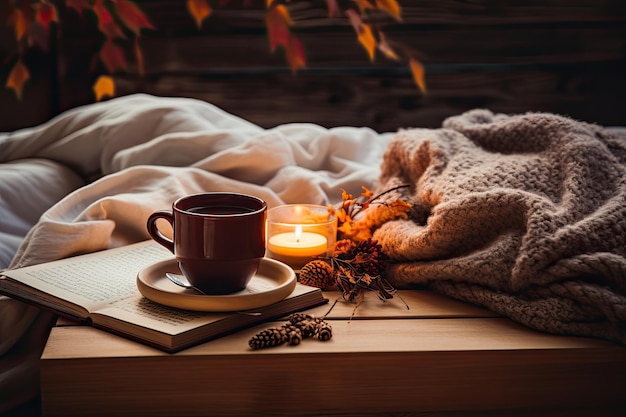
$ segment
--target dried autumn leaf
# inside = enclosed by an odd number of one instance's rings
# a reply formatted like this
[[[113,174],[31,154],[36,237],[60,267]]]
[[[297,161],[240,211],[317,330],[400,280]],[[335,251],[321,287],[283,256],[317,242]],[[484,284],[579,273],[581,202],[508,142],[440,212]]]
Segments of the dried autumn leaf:
[[[270,43],[270,49],[273,53],[278,46],[282,46],[288,49],[291,41],[291,35],[289,27],[292,23],[288,10],[284,5],[279,5],[268,10],[265,19],[266,27],[268,31],[268,36]]]
[[[11,16],[11,21],[13,25],[15,34],[16,41],[20,41],[24,36],[28,27],[28,21],[27,17],[23,11],[19,9],[15,9]]]
[[[298,68],[306,68],[306,59],[304,49],[300,41],[295,36],[291,36],[286,52],[288,62],[292,72],[296,72]]]
[[[127,69],[127,64],[122,49],[116,45],[113,41],[109,39],[104,44],[100,51],[100,58],[106,67],[109,73],[114,73],[118,69]]]
[[[58,15],[56,7],[54,4],[47,2],[40,3],[36,3],[33,7],[35,8],[35,19],[45,30],[49,30],[49,27],[52,22],[58,22]]]
[[[78,14],[82,16],[83,11],[91,8],[91,6],[88,0],[65,0],[65,3],[68,8],[71,8],[75,10]]]
[[[370,1],[368,0],[355,0],[355,2],[361,13],[363,13],[368,9],[373,9],[374,7]]]
[[[144,73],[144,63],[143,54],[140,47],[139,43],[139,39],[140,38],[136,37],[134,43],[134,52],[135,58],[137,65],[138,73],[141,75],[145,74]]]
[[[154,27],[140,8],[132,2],[127,0],[118,0],[114,4],[115,10],[118,16],[125,26],[132,31],[136,36],[140,34],[141,29],[154,29]]]
[[[357,35],[358,40],[365,49],[366,50],[371,61],[373,61],[375,57],[375,53],[377,42],[374,36],[370,25],[362,23],[360,15],[351,9],[346,11],[352,25]]]
[[[402,20],[401,12],[401,8],[399,4],[396,0],[376,0],[375,2],[378,9],[384,11],[393,17],[398,21]]]
[[[30,74],[27,67],[23,63],[21,59],[19,59],[14,65],[7,79],[6,87],[13,89],[18,99],[21,100],[23,86],[30,77]]]
[[[337,0],[326,0],[327,7],[328,13],[328,17],[333,18],[339,17],[340,15],[340,10],[338,5]]]
[[[369,198],[373,196],[373,192],[366,187],[364,186],[361,187],[363,191],[361,194],[361,196],[365,198]]]
[[[112,15],[109,11],[105,6],[102,0],[96,0],[93,6],[93,10],[97,16],[98,22],[98,30],[105,35],[108,39],[119,38],[123,39],[126,38],[121,28],[115,21]]]
[[[193,18],[199,30],[200,29],[204,20],[213,12],[207,0],[187,0],[187,9]]]
[[[388,42],[383,32],[379,30],[378,35],[379,39],[378,44],[378,50],[386,56],[387,58],[398,61],[400,60],[400,58],[391,47]]]
[[[423,93],[426,93],[426,86],[424,77],[425,75],[425,71],[423,66],[420,62],[413,58],[411,58],[409,62],[411,71],[415,82],[419,88]]]
[[[112,77],[105,75],[101,75],[96,81],[93,86],[93,90],[95,97],[96,101],[100,101],[106,97],[113,97],[115,94],[115,83]]]

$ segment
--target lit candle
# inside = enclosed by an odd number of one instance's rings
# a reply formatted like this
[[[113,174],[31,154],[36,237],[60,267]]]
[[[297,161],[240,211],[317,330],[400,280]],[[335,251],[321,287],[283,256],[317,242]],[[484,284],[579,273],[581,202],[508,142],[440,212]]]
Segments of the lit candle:
[[[299,268],[317,256],[326,255],[328,242],[326,237],[318,233],[308,232],[302,232],[302,225],[296,225],[293,232],[280,233],[272,236],[269,238],[267,247],[270,257],[280,260],[295,268]]]

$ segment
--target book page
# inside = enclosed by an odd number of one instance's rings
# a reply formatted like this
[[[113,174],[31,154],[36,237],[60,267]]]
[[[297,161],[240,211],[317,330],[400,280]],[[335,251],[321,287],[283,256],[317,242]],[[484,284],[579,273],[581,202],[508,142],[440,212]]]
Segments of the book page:
[[[142,327],[156,330],[159,332],[174,335],[188,331],[203,325],[221,320],[232,315],[232,313],[211,313],[197,312],[172,308],[155,303],[145,298],[137,291],[130,297],[126,297],[108,305],[97,311],[98,316],[108,316],[113,318],[117,322],[121,321],[130,323]],[[109,323],[109,320],[98,317],[93,318],[94,323],[104,324]]]
[[[92,311],[101,306],[114,303],[129,298],[134,298],[139,294],[136,285],[136,278],[139,271],[143,268],[160,261],[172,258],[173,254],[158,244],[152,241],[146,241],[135,244],[46,263],[13,270],[4,271],[4,275],[55,297],[66,300]]]

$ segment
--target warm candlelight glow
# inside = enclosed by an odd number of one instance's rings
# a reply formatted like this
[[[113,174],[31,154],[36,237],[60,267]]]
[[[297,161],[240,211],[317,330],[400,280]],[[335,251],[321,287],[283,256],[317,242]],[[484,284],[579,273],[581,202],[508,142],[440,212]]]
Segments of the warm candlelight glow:
[[[328,216],[328,208],[324,206],[304,204],[294,204],[275,207],[268,211],[267,222],[267,244],[266,256],[283,262],[297,271],[314,258],[326,256],[336,240],[336,218]]]
[[[270,237],[268,244],[268,249],[275,254],[299,257],[312,257],[319,256],[326,253],[327,249],[327,238],[321,234],[302,231],[302,226],[296,225],[293,232],[281,233]]]

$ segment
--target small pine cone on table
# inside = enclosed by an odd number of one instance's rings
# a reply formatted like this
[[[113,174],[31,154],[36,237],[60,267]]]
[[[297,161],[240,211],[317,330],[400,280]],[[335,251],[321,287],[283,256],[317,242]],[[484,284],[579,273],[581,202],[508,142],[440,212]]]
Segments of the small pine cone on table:
[[[266,329],[253,336],[249,341],[249,345],[253,350],[276,346],[286,343],[292,345],[296,345],[300,343],[302,339],[302,333],[298,327],[291,324],[282,326]]]
[[[332,266],[324,260],[317,259],[307,263],[307,264],[302,267],[299,273],[299,282],[302,284],[319,288],[326,288],[331,287],[335,284],[334,274],[334,270]]]

